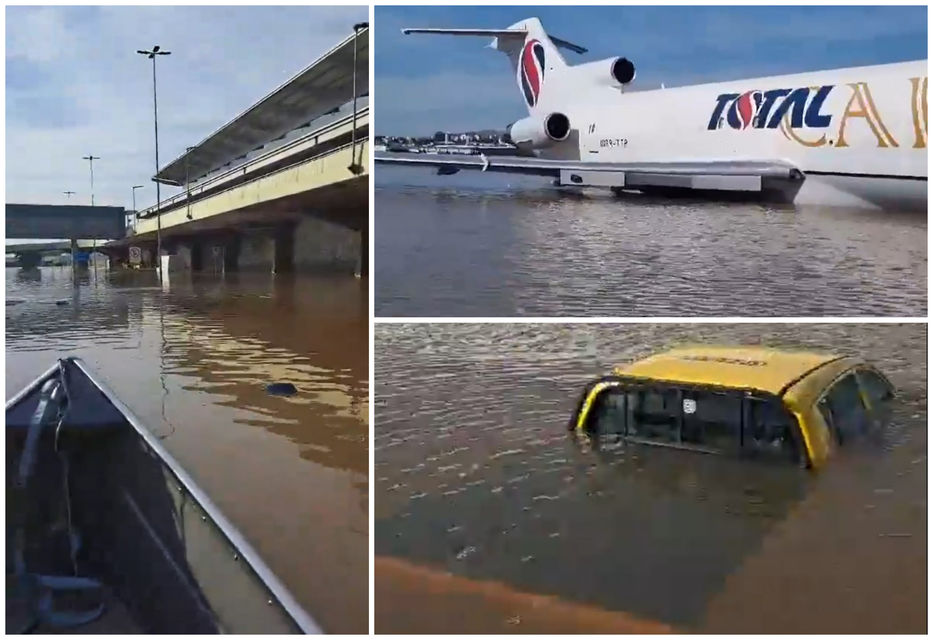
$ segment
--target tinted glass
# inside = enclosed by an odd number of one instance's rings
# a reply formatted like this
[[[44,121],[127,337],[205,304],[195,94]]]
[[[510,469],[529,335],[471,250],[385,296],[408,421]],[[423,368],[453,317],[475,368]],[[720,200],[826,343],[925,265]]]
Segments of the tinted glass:
[[[800,447],[798,442],[796,421],[782,404],[775,400],[768,400],[757,398],[748,398],[746,402],[746,417],[745,426],[742,436],[742,449],[744,454],[759,457],[767,457],[777,459],[784,459],[795,462],[800,459]]]
[[[836,382],[824,397],[820,404],[820,409],[824,419],[828,417],[831,428],[835,434],[838,441],[842,443],[865,433],[869,426],[869,418],[854,374],[848,374]]]
[[[588,430],[600,435],[624,435],[626,422],[626,392],[616,388],[610,388],[599,395],[595,402],[592,415],[587,426]]]
[[[678,401],[679,391],[666,389],[629,391],[628,398],[631,408],[628,424],[628,435],[631,436],[664,442],[678,442],[678,424],[680,411]]]
[[[708,391],[685,391],[683,406],[684,419],[683,428],[683,441],[712,449],[723,451],[736,451],[739,446],[739,438],[742,416],[742,399],[740,395]]]
[[[858,376],[863,389],[872,408],[881,407],[893,398],[893,390],[887,380],[873,370],[867,369],[858,370]]]
[[[747,396],[743,393],[671,388],[641,389],[626,389],[617,387],[604,390],[595,401],[586,426],[588,431],[601,437],[625,437],[662,443],[677,443],[725,453],[740,452],[749,455],[794,461],[799,460],[802,449],[798,438],[796,421],[779,400]]]

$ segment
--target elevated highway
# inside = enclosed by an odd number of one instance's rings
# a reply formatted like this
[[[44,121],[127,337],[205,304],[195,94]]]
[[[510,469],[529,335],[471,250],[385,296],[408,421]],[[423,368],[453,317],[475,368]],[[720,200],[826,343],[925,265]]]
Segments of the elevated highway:
[[[133,234],[107,248],[112,257],[127,258],[129,246],[139,246],[144,262],[154,262],[158,235],[162,235],[163,263],[170,270],[216,271],[251,270],[278,272],[294,270],[368,272],[369,110],[366,101],[368,90],[368,29],[361,29],[356,36],[350,36],[290,80],[163,168],[154,179],[163,183],[185,187],[185,191],[139,213]]]
[[[5,225],[6,239],[30,239],[89,238],[112,239],[123,238],[126,232],[125,211],[122,207],[102,206],[25,204],[7,203],[5,209]]]

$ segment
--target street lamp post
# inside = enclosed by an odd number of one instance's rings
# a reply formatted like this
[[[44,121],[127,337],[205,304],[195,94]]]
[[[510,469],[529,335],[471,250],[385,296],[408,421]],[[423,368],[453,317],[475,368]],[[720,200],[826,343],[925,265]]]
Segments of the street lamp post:
[[[354,48],[353,63],[352,86],[353,118],[351,136],[351,162],[347,169],[355,175],[359,175],[363,170],[361,163],[357,163],[356,156],[356,132],[357,110],[357,83],[358,67],[357,63],[358,53],[358,39],[359,31],[369,27],[368,22],[361,22],[353,25],[354,35],[354,39],[353,44]],[[359,159],[362,160],[362,154]]]
[[[144,185],[133,185],[132,188],[133,215],[133,228],[135,233],[136,222],[138,219],[138,215],[135,194],[136,189],[143,188]]]
[[[186,176],[186,196],[187,212],[186,216],[188,220],[192,220],[191,209],[191,204],[190,200],[191,196],[190,191],[190,169],[189,165],[190,161],[190,152],[198,147],[192,146],[190,147],[186,147],[185,166]]]
[[[91,191],[90,196],[91,202],[91,206],[94,206],[94,185],[93,162],[94,160],[98,160],[101,158],[90,154],[87,156],[83,156],[82,159],[89,161],[90,171],[90,179]]]
[[[93,162],[94,160],[98,160],[101,158],[90,154],[87,156],[83,156],[82,159],[89,161],[90,173],[90,202],[91,206],[94,206],[94,185]],[[96,249],[96,240],[93,241],[91,258],[94,259],[94,249]],[[96,259],[93,264],[96,275]]]
[[[155,155],[156,177],[159,171],[158,142],[158,126],[157,95],[156,72],[156,57],[162,55],[170,55],[171,52],[160,50],[160,45],[154,45],[151,50],[137,50],[137,53],[146,56],[152,60],[153,80],[154,127],[155,137]],[[159,275],[160,283],[162,281],[161,256],[161,222],[160,199],[160,182],[155,178],[157,195],[156,211],[157,223],[157,270]]]
[[[135,193],[136,189],[145,187],[143,186],[145,185],[136,185],[132,186],[132,195],[133,207],[134,215],[135,215],[137,211]]]

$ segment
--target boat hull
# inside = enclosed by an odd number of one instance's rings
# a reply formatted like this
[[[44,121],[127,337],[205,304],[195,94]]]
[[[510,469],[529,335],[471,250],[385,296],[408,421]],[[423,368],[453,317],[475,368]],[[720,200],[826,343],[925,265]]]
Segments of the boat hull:
[[[7,405],[7,541],[16,537],[11,528],[26,524],[25,562],[30,572],[51,575],[73,575],[66,513],[71,513],[71,530],[80,535],[81,545],[76,554],[78,574],[102,582],[109,597],[140,632],[153,633],[296,633],[320,631],[314,622],[299,606],[245,540],[147,430],[93,377],[80,361],[65,360],[62,367],[69,392],[69,408],[57,441],[54,427],[42,430],[34,474],[24,491],[15,487],[19,459],[23,453],[30,419],[39,403],[40,389],[45,380],[63,374],[54,368]],[[8,583],[10,579],[11,550],[8,542]]]

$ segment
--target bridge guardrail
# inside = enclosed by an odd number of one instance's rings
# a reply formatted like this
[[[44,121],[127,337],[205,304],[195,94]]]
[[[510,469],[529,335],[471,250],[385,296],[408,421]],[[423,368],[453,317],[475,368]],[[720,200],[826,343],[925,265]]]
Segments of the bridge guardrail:
[[[244,183],[236,184],[211,194],[204,199],[207,199],[219,196],[249,184],[256,180],[272,177],[279,173],[286,171],[304,163],[312,162],[321,158],[339,153],[352,148],[352,147],[361,148],[369,144],[369,139],[365,138],[354,143],[348,142],[336,147],[330,148],[316,155],[298,160],[294,162],[258,176],[253,180],[248,181]],[[172,212],[174,209],[163,209],[161,213],[162,216]],[[153,217],[142,219],[146,222],[150,224],[154,222],[154,215]],[[154,229],[149,229],[141,233],[151,233]]]
[[[254,169],[278,156],[286,156],[297,147],[304,145],[310,140],[333,131],[353,122],[354,114],[351,114],[311,131],[280,147],[275,148],[244,163],[236,166],[202,183],[196,187],[161,201],[158,205],[158,209],[163,212],[178,205],[186,203],[189,197],[202,194],[206,190],[218,187],[232,178],[241,176],[249,172],[250,168]],[[153,205],[138,212],[137,218],[145,218],[151,216],[157,210],[157,205]],[[357,126],[366,126],[359,123],[360,118],[368,116],[369,106],[358,110],[356,114]],[[308,159],[313,159],[337,149],[333,149]],[[356,142],[366,142],[365,138]]]

